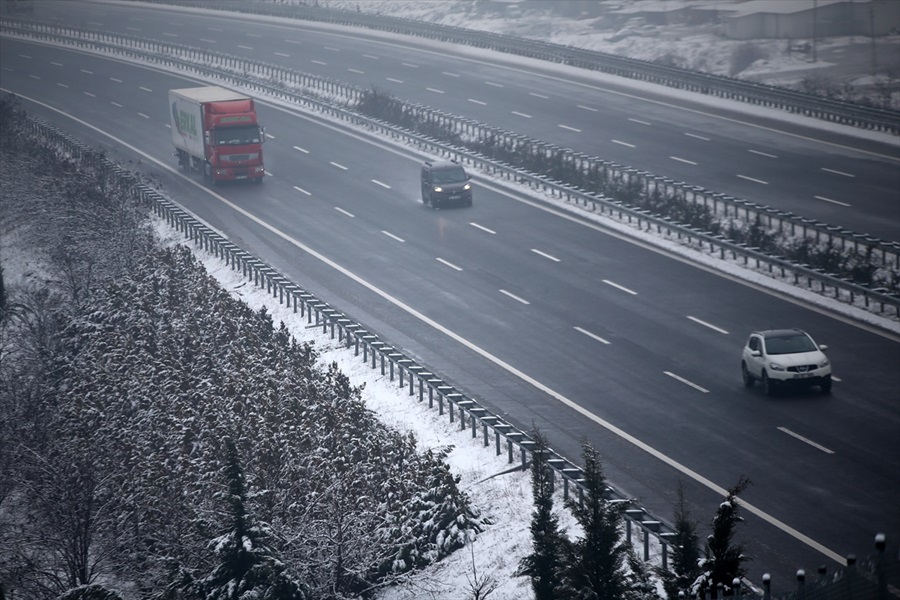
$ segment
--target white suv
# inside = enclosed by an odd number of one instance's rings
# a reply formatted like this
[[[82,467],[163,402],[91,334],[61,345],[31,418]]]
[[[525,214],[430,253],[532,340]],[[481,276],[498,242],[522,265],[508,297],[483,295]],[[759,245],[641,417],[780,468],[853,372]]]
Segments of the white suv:
[[[745,387],[752,387],[756,380],[760,381],[767,395],[772,395],[776,386],[800,385],[807,386],[818,385],[823,393],[829,393],[831,389],[831,364],[823,351],[828,347],[824,345],[818,346],[807,333],[798,329],[784,329],[752,332],[743,350],[741,366],[743,380]]]

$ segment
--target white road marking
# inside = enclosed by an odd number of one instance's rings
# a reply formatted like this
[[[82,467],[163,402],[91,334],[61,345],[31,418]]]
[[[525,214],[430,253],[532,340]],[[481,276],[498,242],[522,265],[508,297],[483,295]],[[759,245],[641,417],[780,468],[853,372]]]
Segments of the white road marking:
[[[716,326],[692,316],[687,316],[688,319],[713,330],[723,334],[729,334],[729,332]]]
[[[637,292],[636,292],[614,282],[604,279],[603,282],[613,287],[632,295],[637,295]]]
[[[199,41],[212,44],[216,43],[216,41],[211,39],[204,38],[200,38],[200,40]]]
[[[827,448],[784,427],[779,426],[777,429],[789,435],[814,447],[828,454],[834,454],[834,451]]]
[[[137,114],[143,118],[148,119],[150,119],[151,118],[147,115],[143,113],[138,112]]]
[[[289,58],[290,56],[291,55],[286,53],[280,52],[274,52],[275,55],[281,57],[285,58]]]
[[[111,104],[119,108],[122,108],[123,106],[123,105],[113,101],[111,101]]]
[[[85,91],[84,94],[85,95],[89,96],[90,97],[95,98],[97,97],[93,94]]]
[[[681,158],[674,156],[670,156],[670,159],[680,162],[692,165],[697,165],[698,163],[693,161]]]
[[[415,68],[419,68],[419,65],[413,64],[411,63],[401,62],[401,65],[406,67]]]
[[[490,229],[473,222],[470,222],[470,225],[488,233],[492,234],[496,234],[496,231]]]
[[[120,83],[124,83],[122,82],[124,81],[116,78],[110,77],[109,79],[114,82]]]
[[[253,47],[252,46],[242,45],[239,44],[237,47],[245,50],[252,51],[253,49]]]
[[[303,42],[298,40],[289,39],[285,39],[282,41],[285,41],[287,43],[295,44],[299,45],[304,43]]]
[[[832,381],[836,382],[840,382],[843,381],[839,378],[832,375]]]
[[[405,240],[387,231],[383,230],[381,232],[385,235],[400,242],[405,242]]]
[[[836,200],[821,196],[816,195],[814,198],[817,199],[831,203],[847,207],[850,207],[851,205],[847,203]]]
[[[530,92],[529,95],[543,99],[549,99],[549,96],[548,96],[533,92]]]
[[[391,189],[391,185],[390,187],[389,185],[374,179],[370,180],[377,185],[378,185],[386,189]]]
[[[486,105],[487,103],[485,102],[469,98],[468,101],[479,105]]]
[[[446,260],[439,257],[437,257],[436,260],[449,267],[457,271],[462,271],[463,269],[452,263]]]
[[[91,71],[84,69],[80,69],[80,72],[87,74],[89,74],[93,75],[94,73]]]
[[[668,371],[664,371],[664,374],[701,392],[705,393],[709,393],[708,390],[696,384],[673,373]]]
[[[162,31],[161,35],[169,37],[174,37],[172,38],[178,37],[178,34],[175,33],[163,32]]]
[[[146,87],[140,86],[139,85],[139,89],[146,92],[152,93],[154,91],[151,89]]]
[[[583,105],[577,105],[577,109],[578,108],[592,112],[598,112],[598,109],[596,108],[591,107]]]
[[[403,84],[404,82],[405,81],[393,78],[386,78],[386,80],[394,83]]]
[[[710,141],[710,138],[691,133],[685,132],[685,134],[684,135],[692,138],[697,139],[704,141]]]
[[[766,185],[768,185],[768,182],[762,180],[739,174],[737,174],[737,177],[750,181],[761,184]]]
[[[497,83],[489,81],[484,81],[485,85],[501,88],[505,87],[504,85]]]
[[[206,28],[211,31],[221,32],[225,31],[221,28],[209,27]]]
[[[126,27],[127,30],[139,32],[141,29],[136,27],[132,27],[128,26],[130,27]]]
[[[308,154],[309,154],[309,151],[305,149],[298,146],[293,146],[293,148],[303,153]]]
[[[847,177],[853,178],[857,177],[855,175],[840,171],[822,167],[821,170],[831,173]]]
[[[293,186],[294,189],[308,196],[311,196],[311,193],[308,191],[304,189],[297,186]]]
[[[352,68],[348,68],[347,71],[356,74],[362,74],[366,73],[364,71]]]
[[[330,160],[330,164],[340,169],[345,171],[349,168],[338,163],[331,161]]]
[[[58,86],[65,88],[69,88],[69,86],[65,84],[61,83],[57,83]]]
[[[138,154],[174,176],[181,177],[190,185],[207,194],[228,208],[259,225],[290,244],[379,296],[423,323],[476,353],[497,366],[549,396],[620,438],[681,473],[720,496],[728,495],[725,488],[608,421],[538,380],[487,351],[405,303],[353,272],[261,218],[194,180],[183,175],[180,170],[152,156],[141,149],[93,125],[66,113],[34,98],[26,97],[29,101],[55,112],[105,136],[120,145]],[[741,500],[741,506],[747,511],[839,564],[846,564],[843,556],[745,500]],[[564,213],[554,213],[561,218],[575,220]],[[552,212],[545,207],[539,206],[543,211]]]
[[[457,73],[451,72],[442,72],[442,75],[457,78],[461,76]]]
[[[250,32],[246,32],[245,35],[247,35],[249,37],[261,38],[262,36],[262,34],[254,33]]]
[[[536,249],[532,248],[531,251],[541,256],[551,260],[555,262],[561,262],[560,259]]]
[[[613,139],[611,141],[614,143],[625,146],[631,148],[637,147],[633,144]]]
[[[758,155],[763,156],[770,158],[779,158],[775,155],[768,153],[751,149],[748,149],[748,152]]]
[[[581,130],[576,128],[560,124],[559,123],[558,127],[564,129],[575,132],[581,132]]]
[[[632,122],[648,126],[652,124],[651,123],[637,119],[631,118],[627,119]]]
[[[339,207],[334,207],[337,211],[342,213],[349,217],[354,218],[355,218],[355,215],[346,210]]]
[[[309,62],[322,66],[326,66],[327,64],[326,62],[317,60],[312,60]]]
[[[605,339],[578,326],[575,326],[574,329],[602,343],[608,345],[612,343]]]
[[[515,111],[511,111],[513,112],[511,114],[525,118],[532,118],[532,116],[531,115]]]
[[[503,294],[523,304],[528,305],[531,303],[503,289],[498,290]]]
[[[330,51],[336,52],[340,52],[341,51],[339,48],[328,46],[324,46],[323,49]]]
[[[52,61],[51,62],[50,64],[53,66],[62,67],[63,65],[64,64]],[[111,78],[109,79],[114,79],[112,78]]]
[[[365,58],[370,59],[377,60],[381,59],[377,56],[368,54],[366,54],[361,55]]]
[[[34,74],[29,74],[29,78],[33,78],[34,79],[39,80],[43,79],[39,76]]]

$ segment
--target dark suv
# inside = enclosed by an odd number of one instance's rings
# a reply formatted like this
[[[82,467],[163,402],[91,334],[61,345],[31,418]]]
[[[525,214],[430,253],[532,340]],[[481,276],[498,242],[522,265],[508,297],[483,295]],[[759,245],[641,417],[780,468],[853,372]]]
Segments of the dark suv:
[[[422,200],[424,204],[436,208],[452,204],[464,206],[471,206],[473,202],[472,189],[469,176],[460,164],[450,161],[424,162],[421,171],[421,184]]]

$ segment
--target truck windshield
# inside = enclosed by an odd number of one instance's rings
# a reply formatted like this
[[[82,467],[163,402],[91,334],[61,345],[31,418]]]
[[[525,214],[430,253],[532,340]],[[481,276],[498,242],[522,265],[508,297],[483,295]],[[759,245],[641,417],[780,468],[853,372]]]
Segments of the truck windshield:
[[[258,126],[255,125],[251,126],[244,126],[221,128],[216,128],[215,135],[216,145],[239,145],[260,143],[260,130]]]

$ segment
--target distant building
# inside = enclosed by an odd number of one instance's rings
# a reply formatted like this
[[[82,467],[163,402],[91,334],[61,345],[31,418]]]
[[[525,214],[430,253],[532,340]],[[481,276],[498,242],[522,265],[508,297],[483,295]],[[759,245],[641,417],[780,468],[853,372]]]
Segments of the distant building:
[[[881,36],[900,29],[900,0],[748,0],[722,6],[720,17],[726,37],[733,39],[779,38],[798,39],[859,35],[868,36]]]

